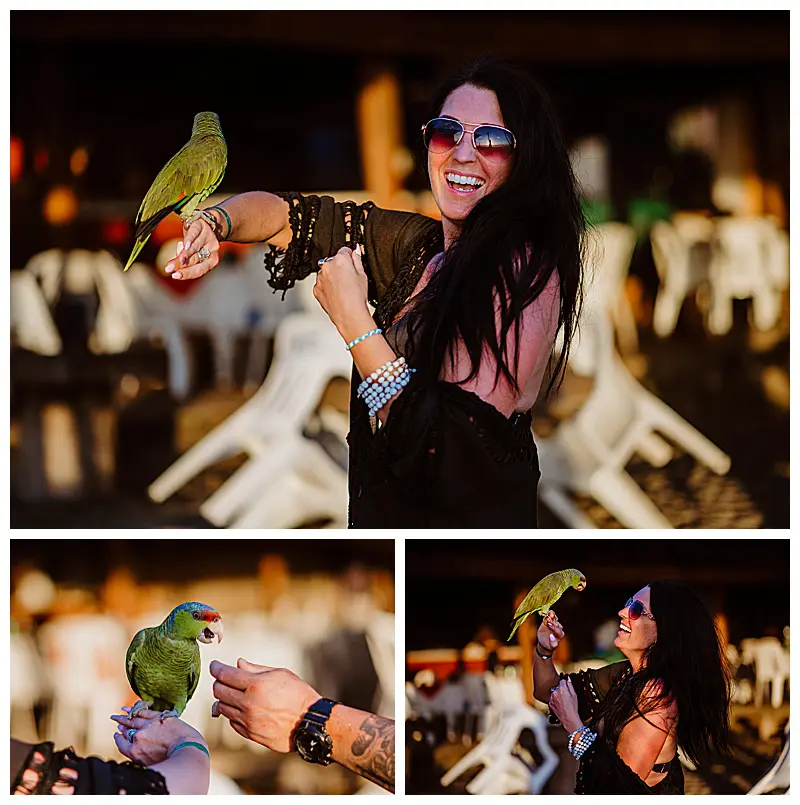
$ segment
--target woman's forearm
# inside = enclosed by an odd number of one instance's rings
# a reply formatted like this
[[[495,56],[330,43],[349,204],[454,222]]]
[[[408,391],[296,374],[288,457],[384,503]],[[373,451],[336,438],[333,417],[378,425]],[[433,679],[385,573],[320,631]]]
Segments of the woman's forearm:
[[[536,654],[534,658],[533,674],[534,680],[534,696],[537,700],[546,704],[549,702],[552,688],[559,684],[560,678],[554,667],[552,659],[543,660]]]
[[[395,786],[395,724],[393,720],[348,707],[340,704],[333,708],[327,727],[333,743],[332,758],[336,762],[393,793]]]
[[[252,243],[268,241],[281,248],[287,248],[291,240],[291,233],[288,203],[278,196],[264,191],[252,191],[233,196],[214,206],[223,208],[231,220],[230,233],[227,240],[239,243]],[[219,222],[218,232],[220,237],[225,236],[229,224],[219,212],[212,209],[212,213]]]
[[[187,794],[204,795],[208,793],[210,782],[210,761],[204,752],[196,747],[188,746],[180,749],[165,760],[149,767],[153,770],[158,772],[164,777],[169,794]]]

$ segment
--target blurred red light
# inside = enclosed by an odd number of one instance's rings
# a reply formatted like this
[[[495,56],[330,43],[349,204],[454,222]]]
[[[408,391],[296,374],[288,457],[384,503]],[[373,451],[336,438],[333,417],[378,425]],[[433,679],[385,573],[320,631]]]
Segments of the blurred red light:
[[[130,224],[126,221],[121,219],[113,219],[105,222],[102,228],[102,236],[105,242],[109,244],[118,245],[124,244],[132,237]]]
[[[24,164],[24,148],[22,140],[18,137],[12,136],[10,142],[10,179],[12,184],[16,182],[22,175]]]
[[[45,171],[49,164],[49,154],[47,148],[38,148],[34,155],[34,168],[37,173],[41,173]]]

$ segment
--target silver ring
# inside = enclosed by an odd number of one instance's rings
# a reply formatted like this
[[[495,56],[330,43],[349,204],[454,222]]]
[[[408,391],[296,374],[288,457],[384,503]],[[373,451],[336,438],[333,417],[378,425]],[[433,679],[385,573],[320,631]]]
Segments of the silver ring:
[[[204,246],[198,251],[198,255],[201,260],[205,260],[209,258],[211,253],[209,249]]]
[[[137,731],[136,729],[132,728],[131,728],[126,731],[126,738],[127,738],[129,742],[133,742],[133,739]]]
[[[318,261],[318,266],[321,266],[320,267],[325,263],[329,261],[334,259],[334,257],[327,257],[319,260]]]

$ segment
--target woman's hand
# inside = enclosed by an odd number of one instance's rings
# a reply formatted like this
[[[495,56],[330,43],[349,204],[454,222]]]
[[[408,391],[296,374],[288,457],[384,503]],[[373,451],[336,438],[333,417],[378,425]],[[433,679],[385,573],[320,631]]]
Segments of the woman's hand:
[[[214,660],[210,666],[211,675],[216,679],[212,691],[218,702],[214,703],[212,714],[226,716],[235,731],[244,737],[278,752],[289,752],[292,748],[292,733],[311,705],[322,698],[313,688],[291,671],[258,665],[239,658],[236,668]]]
[[[552,654],[558,646],[565,633],[563,628],[559,621],[555,612],[551,609],[542,620],[537,633],[538,646],[543,653]]]
[[[118,730],[114,735],[114,740],[120,752],[129,759],[144,766],[150,766],[164,761],[181,742],[188,741],[195,741],[207,746],[201,733],[176,717],[169,717],[161,721],[161,713],[147,709],[143,710],[132,720],[128,714],[131,708],[123,707],[124,715],[114,715],[110,717],[118,723]],[[128,732],[131,728],[136,731],[130,737]]]
[[[567,679],[561,681],[551,693],[549,704],[551,710],[557,717],[569,734],[583,725],[578,710],[578,700],[571,681],[568,677]]]
[[[165,271],[173,279],[180,280],[193,279],[203,276],[219,264],[219,243],[208,222],[202,219],[197,219],[184,232],[183,241],[178,243],[176,258],[168,262],[165,267]],[[208,250],[208,256],[204,258],[200,256],[199,251],[204,248]],[[217,215],[211,210],[211,215]]]
[[[341,334],[348,342],[362,334],[362,329],[366,319],[371,318],[367,307],[368,295],[368,286],[367,277],[363,268],[361,248],[359,244],[354,251],[344,246],[336,254],[321,264],[313,291],[315,297]]]

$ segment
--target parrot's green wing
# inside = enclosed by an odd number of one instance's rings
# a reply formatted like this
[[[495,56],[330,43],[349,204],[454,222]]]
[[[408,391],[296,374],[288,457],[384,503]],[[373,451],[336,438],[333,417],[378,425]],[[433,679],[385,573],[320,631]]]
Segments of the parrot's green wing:
[[[128,680],[134,693],[141,699],[142,695],[139,690],[135,680],[136,658],[137,651],[144,645],[145,637],[148,629],[143,629],[136,633],[129,646],[126,655],[126,672]]]
[[[187,143],[160,171],[143,200],[136,218],[136,238],[141,237],[151,233],[158,222],[171,212],[178,210],[196,196],[207,198],[223,180],[226,164],[226,148],[221,138],[205,138],[200,141]],[[155,224],[150,223],[156,219]]]
[[[188,678],[188,682],[187,689],[188,693],[187,698],[187,703],[192,697],[197,688],[201,672],[201,663],[199,651],[192,662]]]

